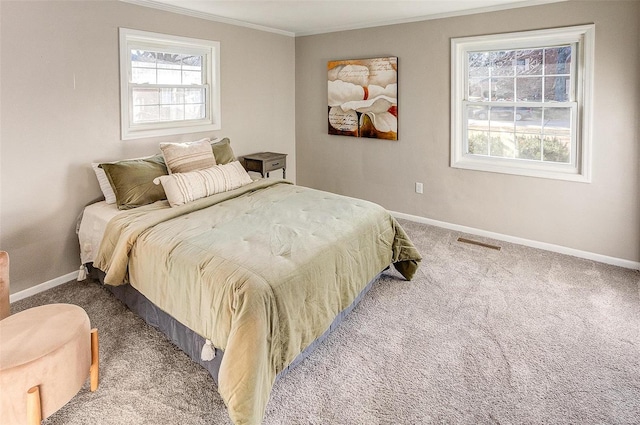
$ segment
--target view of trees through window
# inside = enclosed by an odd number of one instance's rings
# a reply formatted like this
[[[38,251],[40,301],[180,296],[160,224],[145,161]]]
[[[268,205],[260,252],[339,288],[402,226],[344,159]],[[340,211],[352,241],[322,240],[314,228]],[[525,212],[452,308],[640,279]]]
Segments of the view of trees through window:
[[[468,73],[465,109],[467,120],[467,139],[468,153],[476,155],[559,163],[569,163],[571,159],[571,141],[573,88],[571,78],[572,44],[539,48],[496,51],[476,51],[467,53],[467,69]]]

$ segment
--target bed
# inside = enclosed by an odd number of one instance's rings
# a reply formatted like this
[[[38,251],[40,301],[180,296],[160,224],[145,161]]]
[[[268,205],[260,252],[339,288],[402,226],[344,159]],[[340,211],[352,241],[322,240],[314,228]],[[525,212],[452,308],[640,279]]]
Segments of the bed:
[[[402,228],[384,208],[369,202],[294,185],[286,180],[261,179],[173,207],[171,201],[160,200],[124,211],[99,203],[87,207],[81,223],[79,235],[83,263],[89,264],[107,286],[134,310],[156,325],[184,350],[206,367],[215,379],[232,421],[236,424],[260,424],[276,378],[297,362],[325,336],[367,291],[380,273],[392,264],[408,280],[416,271],[421,257]]]

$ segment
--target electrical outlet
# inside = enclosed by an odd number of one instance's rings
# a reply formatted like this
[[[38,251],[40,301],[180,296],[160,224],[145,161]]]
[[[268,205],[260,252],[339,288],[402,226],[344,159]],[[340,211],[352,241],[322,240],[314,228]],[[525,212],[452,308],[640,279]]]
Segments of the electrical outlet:
[[[416,193],[421,194],[423,194],[423,183],[419,182],[416,182],[415,185],[415,189]]]

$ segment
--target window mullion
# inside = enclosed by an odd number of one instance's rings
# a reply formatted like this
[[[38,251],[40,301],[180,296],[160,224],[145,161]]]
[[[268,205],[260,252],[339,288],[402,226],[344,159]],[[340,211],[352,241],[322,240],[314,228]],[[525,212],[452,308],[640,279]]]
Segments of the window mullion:
[[[129,83],[130,87],[135,88],[156,88],[160,89],[167,88],[177,88],[190,89],[207,88],[210,86],[207,84],[202,84],[198,85],[192,84],[193,85],[175,84],[147,84],[133,83]]]

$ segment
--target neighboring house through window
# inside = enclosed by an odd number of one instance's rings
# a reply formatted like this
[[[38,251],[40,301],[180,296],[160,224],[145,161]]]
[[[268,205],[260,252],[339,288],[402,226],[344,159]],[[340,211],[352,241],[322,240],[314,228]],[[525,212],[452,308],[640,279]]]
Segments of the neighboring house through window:
[[[586,182],[590,181],[590,121],[594,25],[585,25],[576,27],[452,39],[452,120],[451,167]]]
[[[121,28],[120,34],[121,121],[122,129],[122,139],[132,139],[146,137],[207,131],[220,129],[219,42],[188,38]]]

